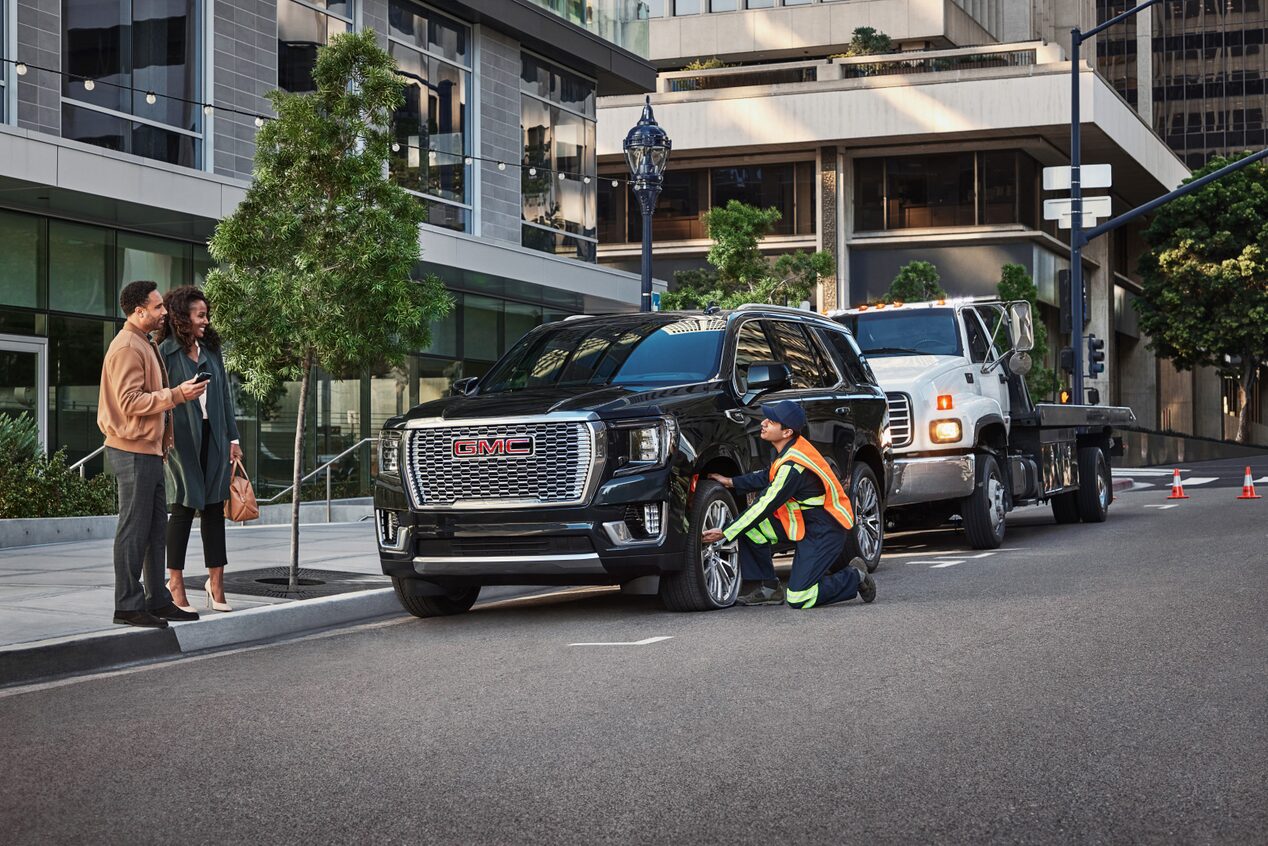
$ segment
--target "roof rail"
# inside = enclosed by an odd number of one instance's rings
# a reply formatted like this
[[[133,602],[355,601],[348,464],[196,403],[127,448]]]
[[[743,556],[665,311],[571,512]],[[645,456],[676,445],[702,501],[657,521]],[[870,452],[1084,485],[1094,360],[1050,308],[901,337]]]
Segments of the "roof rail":
[[[737,307],[735,311],[744,311],[753,310],[772,311],[784,313],[792,313],[804,316],[806,315],[819,316],[813,310],[797,308],[793,307],[758,303],[746,303]]]

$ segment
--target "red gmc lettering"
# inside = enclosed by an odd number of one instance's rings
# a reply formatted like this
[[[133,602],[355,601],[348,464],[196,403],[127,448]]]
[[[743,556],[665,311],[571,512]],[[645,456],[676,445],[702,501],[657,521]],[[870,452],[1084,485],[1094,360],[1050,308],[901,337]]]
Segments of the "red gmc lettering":
[[[504,455],[513,456],[528,456],[534,453],[534,445],[532,437],[526,436],[514,436],[509,437],[474,439],[454,439],[452,446],[453,457],[478,457]]]

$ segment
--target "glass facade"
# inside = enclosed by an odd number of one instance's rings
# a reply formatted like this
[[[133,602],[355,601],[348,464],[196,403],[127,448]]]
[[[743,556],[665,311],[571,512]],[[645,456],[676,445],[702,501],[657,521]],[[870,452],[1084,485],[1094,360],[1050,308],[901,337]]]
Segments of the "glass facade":
[[[703,217],[711,208],[735,200],[763,208],[777,208],[782,214],[772,234],[814,236],[816,223],[816,195],[815,162],[808,161],[666,171],[653,219],[653,236],[656,241],[707,239]],[[612,186],[610,176],[600,177],[598,190],[599,241],[604,244],[641,242],[641,209],[622,172],[617,186]]]
[[[1016,151],[988,151],[921,156],[855,160],[855,230],[863,231],[1004,224],[1021,224],[1035,229],[1037,222],[1037,165],[1030,156]]]
[[[353,9],[350,0],[277,0],[278,61],[278,89],[291,92],[304,92],[316,90],[312,75],[319,47],[328,43],[334,35],[346,33],[351,29]]]
[[[196,0],[62,0],[63,67],[62,84],[62,135],[66,138],[187,167],[200,167],[202,159],[201,66],[201,3]]]
[[[522,205],[522,244],[529,248],[595,262],[597,241],[595,180],[597,176],[595,99],[596,83],[524,52],[521,73],[521,126],[523,150],[521,183]]]
[[[433,225],[458,231],[471,231],[471,175],[473,164],[467,164],[472,144],[469,107],[472,89],[472,45],[470,28],[410,0],[390,0],[388,48],[406,82],[405,100],[394,116],[395,148],[388,163],[393,179],[419,197],[428,210],[428,221]]]

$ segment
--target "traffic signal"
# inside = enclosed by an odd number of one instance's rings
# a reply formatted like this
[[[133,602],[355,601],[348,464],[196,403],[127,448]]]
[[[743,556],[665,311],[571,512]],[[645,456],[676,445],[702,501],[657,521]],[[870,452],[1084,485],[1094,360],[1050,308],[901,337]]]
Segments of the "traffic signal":
[[[1057,273],[1059,332],[1068,334],[1073,331],[1071,276],[1069,269],[1061,269]],[[1086,327],[1090,321],[1091,315],[1088,298],[1087,276],[1083,277],[1083,325]]]
[[[1058,393],[1058,400],[1060,404],[1070,404],[1072,397],[1072,391],[1067,388],[1061,388]]]
[[[1075,369],[1074,352],[1073,348],[1069,347],[1063,347],[1059,352],[1058,360],[1060,369],[1069,374],[1073,373]]]
[[[1091,334],[1087,335],[1087,357],[1089,374],[1093,377],[1105,371],[1105,364],[1104,366],[1105,355],[1104,351],[1105,341]]]

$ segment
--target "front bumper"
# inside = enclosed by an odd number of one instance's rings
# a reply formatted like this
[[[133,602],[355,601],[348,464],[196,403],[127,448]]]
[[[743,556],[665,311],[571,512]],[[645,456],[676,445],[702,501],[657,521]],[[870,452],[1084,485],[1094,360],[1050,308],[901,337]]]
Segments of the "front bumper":
[[[976,476],[975,456],[971,454],[912,458],[895,455],[890,493],[886,503],[887,507],[891,507],[942,500],[961,499],[972,494]]]

